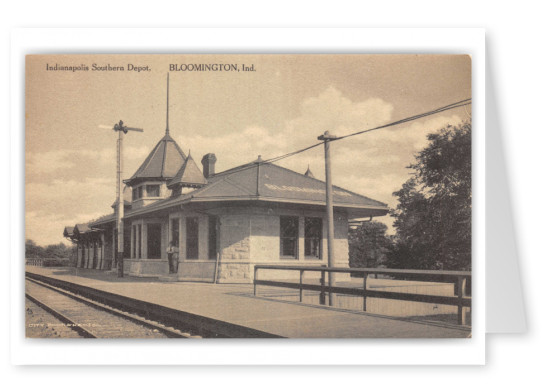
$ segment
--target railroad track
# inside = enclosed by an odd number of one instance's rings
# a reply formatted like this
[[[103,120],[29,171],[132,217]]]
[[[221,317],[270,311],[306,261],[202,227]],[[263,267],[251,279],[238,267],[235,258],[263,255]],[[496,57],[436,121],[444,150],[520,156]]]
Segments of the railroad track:
[[[50,284],[27,277],[26,290],[26,297],[59,320],[60,324],[70,328],[78,333],[82,338],[201,338],[200,336],[174,328],[138,315],[127,312],[54,286]]]
[[[139,323],[144,327],[156,329],[159,335],[164,335],[169,338],[281,338],[281,336],[211,318],[206,317],[149,302],[136,299],[75,283],[35,273],[26,272],[27,281],[26,286],[27,291],[32,286],[36,288],[49,289],[78,302],[92,306],[88,307],[104,313],[108,312],[115,316],[126,317],[128,322]],[[90,323],[70,318],[77,316],[72,314],[60,314],[70,319],[67,324],[85,325]],[[121,337],[108,336],[99,338],[143,338],[127,332]],[[43,290],[41,294],[35,294],[41,302],[47,293]],[[99,328],[84,327],[92,334]],[[83,313],[91,313],[90,308]],[[81,331],[81,335],[85,335],[86,331]],[[42,303],[47,307],[47,303]]]

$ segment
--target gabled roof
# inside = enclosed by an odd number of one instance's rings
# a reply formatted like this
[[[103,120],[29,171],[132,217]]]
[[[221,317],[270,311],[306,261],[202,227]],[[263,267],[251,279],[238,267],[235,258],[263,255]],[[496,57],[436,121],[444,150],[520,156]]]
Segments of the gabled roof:
[[[125,181],[127,184],[131,185],[141,180],[150,179],[155,179],[166,180],[171,179],[176,175],[186,159],[186,155],[184,153],[171,136],[167,133],[156,145],[142,164],[131,178]]]
[[[91,228],[94,228],[102,224],[114,222],[116,221],[116,217],[115,212],[111,214],[105,215],[98,218],[88,223]]]
[[[325,182],[270,163],[257,162],[224,172],[215,176],[213,182],[223,180],[251,195],[268,198],[291,200],[314,201],[325,202]],[[378,207],[388,207],[383,203],[333,185],[333,198],[335,204],[354,204]],[[199,190],[194,197],[214,197],[223,196],[215,186],[208,186],[203,189]]]
[[[183,164],[180,169],[168,185],[168,188],[179,184],[186,185],[203,185],[207,184],[207,181],[203,175],[201,171],[190,154],[185,160]]]
[[[66,226],[63,233],[64,237],[72,237],[74,235],[74,231],[75,227],[73,226]]]
[[[201,188],[188,193],[156,202],[134,211],[129,212],[127,216],[129,217],[151,212],[180,204],[195,202],[222,201],[262,201],[322,206],[326,204],[325,191],[325,182],[321,181],[273,164],[256,161],[221,173],[208,178],[208,184]],[[350,208],[357,211],[363,210],[362,214],[375,216],[387,214],[389,208],[386,204],[333,185],[334,207]]]
[[[90,226],[89,228],[88,224],[76,224],[74,229],[74,233],[77,234],[82,234],[90,231]]]

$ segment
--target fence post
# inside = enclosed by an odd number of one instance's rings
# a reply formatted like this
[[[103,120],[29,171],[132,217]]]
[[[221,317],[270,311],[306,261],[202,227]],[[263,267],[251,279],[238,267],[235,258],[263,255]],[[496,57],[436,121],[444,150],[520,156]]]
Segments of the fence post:
[[[302,286],[303,282],[303,278],[304,270],[300,270],[300,279],[299,296],[299,301],[302,302],[303,302],[303,290]]]
[[[258,295],[257,294],[257,285],[258,269],[257,265],[255,265],[254,270],[254,296]]]
[[[458,299],[458,324],[461,325],[465,325],[466,319],[466,309],[463,307],[462,302],[462,298],[464,297],[466,288],[466,277],[462,276],[458,277],[457,285]]]
[[[363,301],[363,311],[367,311],[367,297],[366,293],[367,287],[367,283],[368,273],[366,273],[364,274],[363,283],[363,288],[364,292]]]
[[[319,302],[320,300],[320,305],[325,305],[325,270],[322,270],[321,273],[321,281],[320,279],[321,287],[320,295]]]

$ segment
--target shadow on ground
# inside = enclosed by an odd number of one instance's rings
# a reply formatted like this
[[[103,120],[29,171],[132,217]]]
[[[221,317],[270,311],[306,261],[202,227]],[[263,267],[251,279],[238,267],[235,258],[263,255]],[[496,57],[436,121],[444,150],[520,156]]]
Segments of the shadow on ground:
[[[469,309],[466,310],[466,325],[457,325],[457,313],[450,313],[412,316],[410,315],[391,315],[379,312],[364,311],[357,308],[351,308],[344,305],[339,305],[334,307],[330,307],[316,303],[320,295],[309,292],[304,294],[305,300],[299,303],[296,292],[281,292],[269,291],[255,296],[251,293],[239,292],[226,293],[234,295],[253,298],[261,300],[280,302],[317,308],[322,308],[333,311],[350,312],[362,315],[391,319],[437,326],[449,328],[455,328],[467,330],[471,328],[471,313]],[[389,301],[390,306],[395,301]]]
[[[118,276],[116,271],[83,269],[71,267],[52,267],[52,276],[75,276],[97,280],[120,283],[131,282],[157,282],[159,281],[157,277],[133,277],[125,274],[122,278]]]
[[[431,323],[457,324],[457,314],[436,314],[434,315],[416,316],[412,316],[404,317],[403,320],[417,321]],[[467,310],[465,318],[466,323],[467,327],[471,325],[471,311]]]

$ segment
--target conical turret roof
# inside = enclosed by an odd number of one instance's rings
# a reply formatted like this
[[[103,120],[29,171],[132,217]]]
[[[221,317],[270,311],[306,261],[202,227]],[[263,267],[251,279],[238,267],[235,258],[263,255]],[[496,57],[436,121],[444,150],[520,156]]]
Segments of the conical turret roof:
[[[150,179],[165,180],[169,180],[176,176],[176,175],[186,160],[186,156],[173,138],[168,133],[161,139],[153,149],[148,156],[135,173],[126,183],[132,185],[143,180]]]
[[[157,144],[133,176],[128,180],[124,182],[131,186],[145,180],[159,180],[168,181],[175,177],[186,160],[186,156],[174,139],[170,136],[169,125],[169,75],[167,72],[167,97],[166,120],[166,126],[165,135]]]
[[[203,175],[203,174],[191,156],[189,155],[180,169],[168,185],[168,188],[178,184],[195,186],[207,184],[207,181]]]

